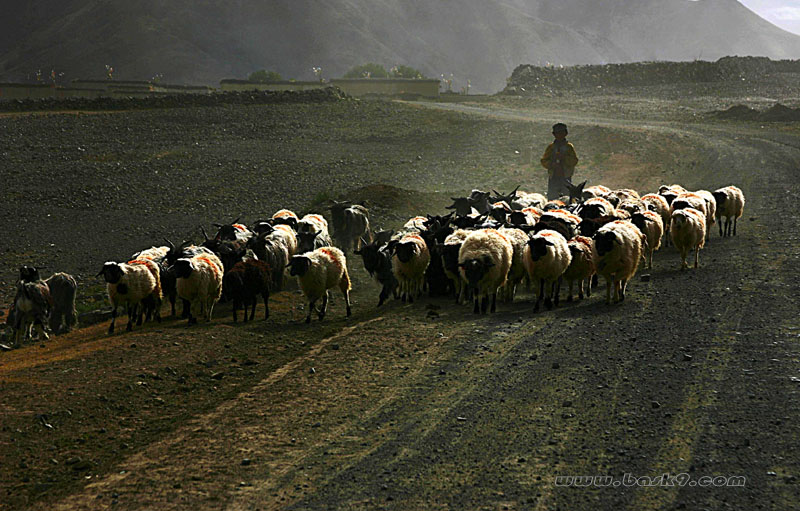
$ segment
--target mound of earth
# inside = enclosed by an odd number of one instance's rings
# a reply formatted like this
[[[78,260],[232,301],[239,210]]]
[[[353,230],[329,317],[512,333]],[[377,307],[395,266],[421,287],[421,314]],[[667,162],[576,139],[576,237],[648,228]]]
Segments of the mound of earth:
[[[746,121],[787,122],[800,121],[800,108],[791,108],[779,103],[777,103],[765,111],[759,111],[741,104],[733,106],[725,110],[712,112],[711,114],[716,117],[722,119]]]

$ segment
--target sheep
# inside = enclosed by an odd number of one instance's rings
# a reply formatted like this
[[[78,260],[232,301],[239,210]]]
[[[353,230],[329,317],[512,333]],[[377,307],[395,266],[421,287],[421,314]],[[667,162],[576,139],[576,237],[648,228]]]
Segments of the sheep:
[[[490,208],[490,216],[500,223],[505,223],[509,214],[513,211],[506,201],[499,201],[492,204]]]
[[[664,197],[658,194],[645,194],[641,199],[647,207],[647,209],[655,212],[661,216],[664,233],[663,237],[665,242],[669,245],[670,206]]]
[[[698,190],[693,193],[703,198],[706,204],[706,231],[707,241],[710,241],[711,228],[716,220],[716,201],[712,193],[706,190]]]
[[[420,294],[424,284],[425,272],[430,262],[430,253],[426,243],[422,237],[417,234],[410,233],[403,235],[398,241],[397,239],[390,241],[388,249],[393,255],[392,266],[394,274],[399,283],[399,289],[402,301],[413,302],[413,296]]]
[[[287,209],[281,209],[274,214],[271,218],[272,224],[273,226],[280,225],[285,225],[289,226],[293,229],[296,227],[299,220],[298,216],[293,212]]]
[[[577,211],[577,214],[583,219],[592,219],[613,214],[615,208],[609,201],[601,197],[593,197],[584,201]]]
[[[665,199],[670,206],[676,197],[681,194],[687,192],[687,190],[681,186],[676,184],[671,185],[663,185],[659,188],[658,193],[660,195]]]
[[[472,190],[472,191],[469,197],[469,204],[476,210],[478,214],[484,215],[489,213],[490,207],[489,197],[491,196],[490,192],[486,192],[478,190]]]
[[[567,242],[571,257],[571,261],[562,278],[567,281],[569,286],[567,302],[573,301],[573,283],[578,280],[578,300],[584,299],[584,280],[588,280],[586,284],[586,296],[591,297],[591,288],[590,281],[596,270],[592,256],[591,243],[591,239],[581,236],[577,236]]]
[[[563,210],[568,205],[563,201],[559,199],[554,199],[548,201],[542,208],[544,212],[547,212],[555,210]]]
[[[346,318],[351,316],[351,306],[349,296],[351,284],[347,269],[345,254],[340,249],[333,247],[324,247],[305,254],[293,256],[289,263],[290,275],[296,276],[300,287],[309,302],[306,323],[310,323],[312,313],[315,309],[315,302],[322,297],[322,303],[318,313],[319,321],[323,319],[327,310],[328,298],[328,289],[338,286],[342,292],[346,303]]]
[[[112,317],[108,332],[109,336],[114,333],[117,310],[120,305],[125,305],[128,318],[127,331],[132,331],[134,315],[138,316],[137,325],[141,325],[144,306],[149,304],[154,306],[153,301],[160,303],[161,293],[159,273],[154,262],[146,260],[135,260],[130,263],[105,262],[97,276],[103,276],[107,284],[107,290],[112,309]],[[160,322],[160,316],[156,309],[156,319]]]
[[[190,303],[190,315],[188,319],[188,325],[196,324],[198,316],[210,323],[214,304],[221,298],[224,267],[218,257],[212,254],[200,254],[189,258],[182,258],[177,260],[173,266],[177,280],[176,284],[178,295]]]
[[[647,205],[640,199],[629,198],[624,200],[617,206],[616,210],[621,210],[627,212],[631,216],[637,213],[640,213],[647,210]]]
[[[301,218],[297,224],[296,233],[307,232],[323,233],[329,236],[328,224],[327,220],[322,215],[316,214],[307,214]]]
[[[134,254],[130,257],[130,260],[134,260],[138,259],[143,260],[149,260],[153,261],[165,258],[170,249],[170,246],[160,246],[158,247],[154,246],[152,247],[141,251]]]
[[[177,298],[177,278],[173,267],[171,266],[180,258],[189,258],[199,254],[214,254],[211,250],[201,246],[196,246],[187,241],[183,243],[177,248],[171,241],[166,240],[169,246],[169,250],[163,259],[153,261],[159,264],[162,294],[168,297],[171,305],[171,315],[176,316],[175,305]],[[185,319],[190,316],[190,305],[188,301],[182,299],[183,309],[181,317]]]
[[[520,283],[526,276],[526,271],[524,263],[524,253],[529,237],[524,231],[516,228],[508,228],[504,227],[497,230],[512,244],[513,251],[512,256],[512,260],[507,277],[507,281],[502,290],[501,296],[503,301],[507,303],[513,303],[517,288]]]
[[[547,202],[547,198],[540,193],[531,193],[523,191],[516,191],[516,197],[510,204],[513,209],[524,209],[530,207],[542,209]]]
[[[451,197],[453,204],[445,207],[445,209],[454,210],[456,216],[466,216],[472,214],[478,214],[478,211],[472,207],[470,203],[470,199],[465,197],[456,197],[458,198]]]
[[[219,240],[225,240],[234,241],[238,240],[246,242],[254,233],[248,229],[245,225],[238,223],[239,219],[238,218],[229,224],[224,224],[214,223],[213,225],[219,229],[215,235],[214,239]]]
[[[569,239],[578,234],[578,227],[583,218],[562,209],[553,209],[555,210],[546,211],[539,220],[540,223],[560,223],[568,230],[569,235],[564,238]]]
[[[686,259],[690,250],[695,249],[695,260],[694,267],[697,268],[699,264],[699,250],[704,247],[706,234],[705,214],[693,208],[676,209],[672,214],[671,219],[671,238],[673,243],[680,253],[682,261],[681,269],[689,268]]]
[[[586,200],[597,197],[603,197],[611,192],[611,189],[601,185],[595,185],[584,189],[582,193],[583,200]]]
[[[366,240],[362,240],[361,248],[353,252],[361,256],[366,270],[382,287],[379,297],[378,307],[382,306],[386,299],[391,295],[398,297],[397,292],[398,282],[392,270],[392,254],[388,251],[386,246],[388,241],[367,243]]]
[[[52,309],[50,314],[49,325],[51,331],[55,333],[68,332],[73,326],[77,324],[76,299],[77,283],[71,275],[59,272],[54,274],[43,282],[48,288],[52,301]]]
[[[591,238],[604,226],[609,223],[619,220],[620,219],[613,215],[606,215],[596,218],[587,218],[581,221],[578,227],[579,233],[580,235]]]
[[[639,194],[635,190],[629,189],[617,189],[612,191],[606,195],[607,199],[616,197],[620,203],[624,202],[627,200],[639,200],[640,198]]]
[[[653,252],[660,248],[664,229],[663,223],[659,214],[649,210],[642,213],[636,213],[631,216],[631,223],[634,225],[645,235],[646,243],[643,253],[646,263],[647,268],[652,269],[652,262]]]
[[[715,190],[712,194],[716,202],[716,217],[719,222],[719,226],[720,236],[731,236],[731,225],[732,227],[732,234],[736,236],[736,228],[738,219],[743,215],[745,200],[742,190],[735,186],[729,186]],[[724,230],[723,227],[722,217],[725,217]]]
[[[546,294],[544,302],[546,308],[551,309],[559,303],[560,286],[563,279],[563,275],[571,263],[572,257],[566,239],[556,231],[544,230],[530,236],[525,249],[523,261],[529,278],[534,284],[539,284],[533,312],[538,312],[543,298]]]
[[[355,250],[359,248],[361,243],[361,239],[364,238],[368,240],[372,239],[369,220],[369,212],[364,206],[356,204],[346,208],[343,212],[343,227],[338,235],[343,250],[350,249]]]
[[[282,290],[284,286],[284,271],[290,259],[289,248],[286,243],[286,239],[280,235],[273,236],[267,231],[252,238],[248,243],[248,248],[254,252],[258,260],[267,264],[270,269],[270,278],[271,284],[270,289],[273,293]]]
[[[466,288],[460,276],[458,266],[458,255],[462,244],[471,231],[459,229],[446,237],[439,251],[445,275],[451,280],[456,297],[456,304],[462,304],[465,297]]]
[[[268,237],[279,242],[284,246],[289,258],[297,253],[298,245],[298,241],[296,233],[289,225],[283,224],[278,224],[266,230],[258,236]],[[256,250],[259,259],[263,259],[259,254]]]
[[[513,255],[513,245],[505,236],[493,229],[482,229],[471,233],[465,238],[459,251],[458,264],[460,274],[468,289],[472,291],[474,300],[474,313],[486,313],[490,294],[491,296],[491,313],[496,311],[497,290],[505,284],[511,266]]]
[[[567,179],[565,183],[569,193],[567,203],[572,204],[573,202],[577,203],[581,203],[583,199],[583,191],[587,182],[587,180],[577,185],[572,184],[571,180]]]
[[[401,230],[408,233],[418,232],[426,230],[425,223],[427,217],[417,216],[408,220],[403,226]]]
[[[606,304],[612,304],[611,288],[614,287],[614,302],[624,301],[627,284],[637,271],[642,252],[644,237],[639,230],[628,221],[616,220],[605,225],[595,234],[592,244],[592,255],[598,274],[604,277],[607,283],[607,289]]]
[[[236,263],[223,277],[223,288],[228,296],[232,299],[233,305],[232,309],[233,321],[237,323],[237,311],[241,305],[244,311],[244,322],[248,322],[248,306],[252,307],[249,320],[254,319],[257,302],[257,296],[261,295],[264,301],[265,309],[265,322],[269,317],[269,302],[270,288],[272,283],[271,276],[272,272],[270,267],[264,262],[253,258]]]
[[[328,223],[321,215],[313,214],[307,214],[297,223],[297,253],[303,253],[311,251],[324,246],[330,246],[333,244],[328,230]]]
[[[39,332],[39,337],[43,340],[48,340],[49,336],[46,329],[53,303],[49,288],[39,279],[32,281],[18,281],[16,295],[13,302],[14,306],[7,319],[7,323],[11,325],[14,330],[14,347],[18,347],[22,341],[30,339],[33,326],[35,325]]]

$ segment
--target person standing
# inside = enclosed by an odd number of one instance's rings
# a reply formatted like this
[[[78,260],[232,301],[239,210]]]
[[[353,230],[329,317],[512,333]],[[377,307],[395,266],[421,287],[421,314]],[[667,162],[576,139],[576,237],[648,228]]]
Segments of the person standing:
[[[558,123],[553,126],[552,132],[555,139],[546,149],[541,161],[542,166],[548,170],[549,175],[547,196],[548,200],[558,199],[561,196],[569,193],[567,185],[571,180],[575,167],[578,162],[578,158],[574,146],[565,139],[568,133],[566,124]]]

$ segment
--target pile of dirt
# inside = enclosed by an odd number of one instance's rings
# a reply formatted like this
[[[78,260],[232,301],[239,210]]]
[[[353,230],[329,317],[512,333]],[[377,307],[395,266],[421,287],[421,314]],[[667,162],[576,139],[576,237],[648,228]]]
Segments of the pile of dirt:
[[[95,98],[53,98],[16,100],[0,102],[0,111],[10,112],[62,110],[122,110],[164,108],[176,108],[230,105],[291,104],[296,103],[323,103],[347,100],[352,98],[337,87],[333,86],[327,88],[302,91],[244,91],[222,92],[211,94],[174,94],[143,97],[111,98],[107,97]]]
[[[713,62],[703,61],[681,62],[645,62],[625,64],[583,65],[565,67],[521,65],[514,70],[503,93],[508,94],[522,95],[545,91],[561,90],[575,90],[585,88],[609,87],[647,86],[677,83],[697,83],[758,80],[768,75],[784,73],[800,74],[800,60],[788,60],[774,61],[765,57],[725,57]]]
[[[725,110],[711,112],[711,115],[720,119],[745,121],[784,122],[800,121],[800,108],[791,108],[779,103],[777,103],[765,111],[759,111],[741,104],[733,106]]]

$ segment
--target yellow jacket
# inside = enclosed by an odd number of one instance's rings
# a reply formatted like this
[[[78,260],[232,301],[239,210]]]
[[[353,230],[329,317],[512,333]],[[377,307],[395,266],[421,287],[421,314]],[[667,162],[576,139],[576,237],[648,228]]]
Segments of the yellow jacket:
[[[578,158],[574,147],[571,143],[567,142],[554,151],[555,142],[547,146],[544,154],[541,159],[542,166],[547,169],[550,177],[556,174],[560,174],[567,178],[571,178],[574,172],[574,169],[578,162]],[[560,159],[560,165],[558,164],[557,159]]]

